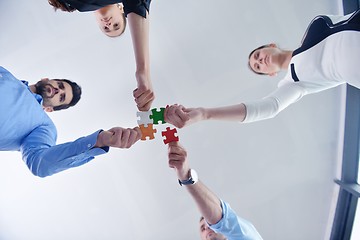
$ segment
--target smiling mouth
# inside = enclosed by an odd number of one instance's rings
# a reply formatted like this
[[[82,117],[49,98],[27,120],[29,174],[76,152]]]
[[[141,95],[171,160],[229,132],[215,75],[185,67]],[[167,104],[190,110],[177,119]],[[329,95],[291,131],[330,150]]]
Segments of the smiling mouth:
[[[215,233],[211,231],[212,232],[209,232],[206,236],[206,238],[210,237],[211,235],[215,234]]]
[[[47,86],[47,90],[48,96],[46,96],[50,98],[53,97],[55,92],[53,88],[51,86]]]

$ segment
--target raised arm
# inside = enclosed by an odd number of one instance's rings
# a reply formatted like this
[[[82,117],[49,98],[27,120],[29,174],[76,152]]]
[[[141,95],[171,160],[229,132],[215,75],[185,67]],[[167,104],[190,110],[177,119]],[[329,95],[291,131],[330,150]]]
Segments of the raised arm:
[[[222,212],[220,200],[216,195],[212,192],[200,181],[196,183],[191,185],[186,185],[186,188],[192,197],[199,209],[201,214],[205,218],[208,223],[213,224],[217,223],[222,217]],[[180,145],[176,142],[171,142],[173,143],[169,143],[168,153],[169,163],[169,167],[174,168],[179,180],[185,180],[189,179],[189,175],[190,169],[189,165],[187,161],[187,153],[185,149]]]
[[[175,169],[178,179],[182,182],[197,206],[200,212],[211,229],[225,236],[230,240],[243,239],[262,240],[261,236],[250,222],[236,215],[236,214],[231,208],[229,204],[221,200],[209,189],[200,181],[196,181],[196,177],[192,175],[194,172],[190,170],[189,164],[187,160],[187,151],[177,142],[173,142],[169,144],[168,153],[169,167]],[[187,183],[191,182],[193,184],[184,184]],[[206,235],[209,233],[205,232],[203,233]],[[189,182],[190,176],[192,181]],[[202,228],[200,232],[203,232]]]
[[[150,67],[149,44],[149,19],[148,14],[145,18],[135,13],[128,13],[128,21],[131,33],[136,65],[136,71],[135,75],[137,82],[137,87],[133,93],[139,111],[148,111],[155,97],[152,86],[151,82],[150,73]]]

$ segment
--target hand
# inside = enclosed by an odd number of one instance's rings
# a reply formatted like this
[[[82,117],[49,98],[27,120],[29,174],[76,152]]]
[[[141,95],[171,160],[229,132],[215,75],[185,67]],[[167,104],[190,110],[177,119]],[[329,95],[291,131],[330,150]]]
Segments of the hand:
[[[170,168],[174,168],[176,172],[179,179],[182,180],[187,180],[189,177],[189,171],[190,169],[187,160],[187,153],[185,149],[177,142],[170,142],[168,145],[168,159],[169,159],[168,163]]]
[[[120,148],[129,148],[136,142],[140,139],[142,134],[141,133],[140,129],[138,127],[132,128],[134,129],[128,128],[126,128],[116,127],[112,128],[107,131],[102,131],[98,136],[97,141],[94,147],[102,147],[106,146]]]
[[[149,111],[149,110],[151,107],[151,105],[155,98],[155,95],[153,91],[152,87],[148,87],[144,85],[140,85],[133,91],[133,95],[135,99],[135,101],[140,112],[141,111]]]
[[[201,120],[205,120],[205,110],[202,108],[185,108],[184,106],[175,104],[166,108],[164,114],[164,119],[166,122],[171,124],[175,126],[175,127],[182,128],[189,125]]]

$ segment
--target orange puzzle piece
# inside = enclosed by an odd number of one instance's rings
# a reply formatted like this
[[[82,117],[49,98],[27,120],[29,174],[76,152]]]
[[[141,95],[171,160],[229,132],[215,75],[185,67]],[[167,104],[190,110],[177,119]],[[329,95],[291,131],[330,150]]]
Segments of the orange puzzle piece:
[[[156,129],[153,129],[153,124],[146,124],[149,126],[145,127],[144,124],[143,124],[139,125],[139,126],[142,133],[142,134],[141,140],[147,140],[146,136],[147,138],[148,136],[149,140],[154,139],[154,133],[158,132],[157,131]]]

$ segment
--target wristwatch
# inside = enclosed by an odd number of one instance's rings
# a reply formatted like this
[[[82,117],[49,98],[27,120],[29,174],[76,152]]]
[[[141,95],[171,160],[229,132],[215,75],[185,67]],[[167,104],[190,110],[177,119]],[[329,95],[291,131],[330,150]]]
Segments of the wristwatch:
[[[181,180],[179,179],[178,181],[180,185],[180,186],[185,185],[192,185],[198,182],[198,177],[197,173],[194,169],[190,169],[189,172],[189,179],[185,180]]]

